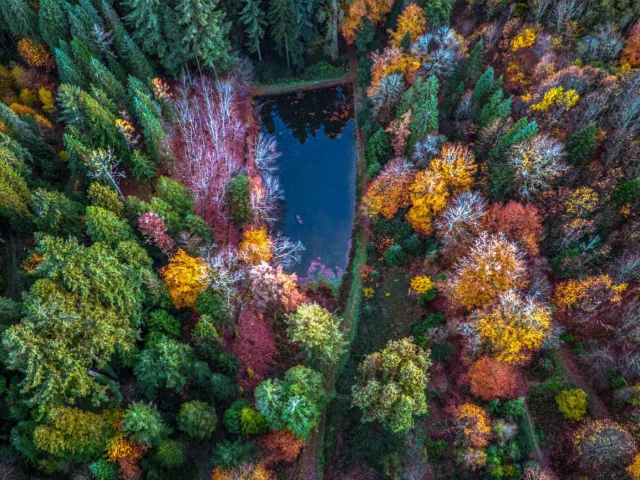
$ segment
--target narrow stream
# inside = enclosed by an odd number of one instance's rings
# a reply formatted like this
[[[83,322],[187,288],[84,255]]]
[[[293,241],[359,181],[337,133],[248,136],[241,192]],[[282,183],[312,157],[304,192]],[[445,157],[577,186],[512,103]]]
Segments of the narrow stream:
[[[285,195],[284,209],[280,227],[284,234],[295,241],[300,240],[306,248],[301,263],[292,268],[302,282],[325,280],[333,283],[339,280],[347,266],[354,217],[357,150],[353,114],[353,100],[351,92],[347,88],[338,87],[302,93],[301,99],[296,95],[265,97],[261,98],[262,129],[276,138],[279,151],[283,154],[278,161],[278,173]]]

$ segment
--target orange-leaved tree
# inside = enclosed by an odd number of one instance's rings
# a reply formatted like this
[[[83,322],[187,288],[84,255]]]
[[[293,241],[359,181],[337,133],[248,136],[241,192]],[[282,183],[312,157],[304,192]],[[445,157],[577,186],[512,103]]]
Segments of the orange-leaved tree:
[[[354,0],[350,2],[345,2],[344,11],[344,20],[341,26],[341,32],[348,43],[354,43],[357,32],[361,28],[364,18],[368,19],[374,24],[382,22],[393,7],[394,0]]]
[[[379,84],[383,77],[392,73],[401,73],[407,83],[413,83],[417,77],[417,72],[421,65],[420,61],[404,53],[402,49],[398,48],[387,47],[380,53],[374,53],[370,55],[373,62],[371,69],[371,87],[367,90],[370,95],[374,92],[374,88]]]
[[[432,160],[426,169],[418,173],[410,188],[411,208],[407,214],[407,220],[417,233],[424,236],[430,235],[433,230],[432,222],[435,216],[444,210],[450,197],[470,188],[473,183],[473,176],[477,168],[473,154],[468,148],[460,145],[446,144],[442,149],[440,156]]]
[[[505,204],[495,203],[487,211],[482,220],[482,227],[490,233],[494,233],[503,232],[507,239],[515,242],[525,250],[529,255],[534,256],[538,254],[539,250],[538,244],[542,234],[542,229],[541,218],[536,207],[530,204],[524,205],[514,201],[510,201]]]
[[[412,43],[416,41],[418,37],[424,34],[427,29],[427,23],[424,9],[415,4],[411,4],[406,7],[398,18],[396,31],[388,30],[391,37],[390,44],[394,47],[399,47],[406,34],[409,34]]]
[[[391,219],[400,209],[408,207],[410,203],[409,191],[409,187],[413,181],[414,175],[408,163],[403,158],[397,158],[386,164],[382,171],[369,186],[362,202],[362,209],[365,214],[371,218],[381,214],[384,218]]]
[[[452,303],[471,309],[490,305],[499,295],[508,291],[513,288],[523,288],[526,284],[524,263],[521,255],[515,244],[507,240],[503,234],[490,235],[483,231],[476,240],[469,253],[456,264],[452,273],[444,286],[447,296]]]
[[[456,410],[456,425],[462,432],[465,445],[475,447],[483,447],[488,444],[491,433],[490,420],[484,409],[472,403],[466,403],[459,406]]]
[[[519,377],[517,367],[487,356],[483,356],[472,365],[469,371],[470,388],[472,393],[476,396],[487,401],[499,398],[514,399],[517,395]]]
[[[189,256],[184,250],[180,249],[171,259],[168,265],[159,270],[166,284],[170,295],[176,308],[189,307],[194,308],[199,293],[203,291],[207,286],[208,282],[207,278],[209,270],[205,262],[202,258]]]

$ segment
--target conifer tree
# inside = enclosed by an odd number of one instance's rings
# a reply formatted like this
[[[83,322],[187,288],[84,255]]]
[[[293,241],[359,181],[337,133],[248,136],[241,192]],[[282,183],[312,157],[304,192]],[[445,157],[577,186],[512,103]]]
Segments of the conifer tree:
[[[472,107],[473,110],[478,111],[482,105],[486,102],[489,97],[501,87],[502,81],[502,76],[497,80],[494,79],[494,71],[493,67],[489,67],[479,78],[476,84],[471,97]]]
[[[66,3],[66,7],[69,20],[70,32],[73,38],[81,42],[95,54],[99,54],[100,52],[95,40],[94,31],[96,25],[104,30],[104,23],[102,18],[92,4],[90,0],[79,0],[78,5],[74,4]]]
[[[499,88],[487,101],[482,108],[477,124],[480,128],[488,125],[496,119],[505,119],[511,112],[511,97],[504,99],[503,88]]]
[[[6,146],[0,144],[0,216],[9,216],[15,214],[22,216],[29,215],[30,196],[29,190],[19,168],[22,164]]]
[[[73,38],[70,44],[70,49],[71,55],[76,66],[88,80],[91,77],[90,66],[91,59],[95,57],[94,53],[82,42],[78,38]]]
[[[274,40],[280,49],[284,46],[287,63],[287,67],[290,68],[290,46],[295,28],[295,22],[294,15],[290,0],[270,0],[269,4],[268,17],[271,35]]]
[[[55,51],[56,62],[59,76],[61,83],[83,87],[87,86],[88,83],[86,78],[83,73],[79,70],[74,61],[63,49],[56,48]]]
[[[128,85],[129,94],[133,103],[133,111],[136,119],[142,127],[145,145],[150,156],[156,161],[160,160],[161,152],[161,143],[165,137],[165,133],[159,118],[160,108],[154,101],[144,84],[134,77],[130,77]]]
[[[259,0],[243,0],[244,4],[244,7],[240,13],[240,19],[245,26],[245,31],[247,35],[247,42],[245,44],[251,53],[257,53],[260,61],[262,60],[260,42],[263,37],[265,32],[264,27],[266,25],[265,14],[261,9]]]
[[[70,34],[67,12],[60,0],[42,0],[39,2],[38,17],[38,23],[42,39],[48,44],[51,51],[57,48],[61,40],[67,40]]]
[[[597,144],[596,137],[597,130],[595,124],[592,124],[577,131],[568,141],[566,145],[566,149],[568,156],[568,162],[573,165],[578,166],[584,166],[591,160]]]
[[[90,63],[90,70],[91,80],[94,85],[99,88],[113,101],[121,105],[126,97],[126,91],[123,85],[114,76],[109,69],[104,66],[97,58],[91,58]]]
[[[400,118],[410,109],[412,114],[410,127],[412,144],[421,139],[429,132],[437,132],[439,123],[438,120],[438,98],[439,82],[435,76],[431,76],[425,82],[420,76],[415,82],[404,94],[397,110],[397,117]]]
[[[480,39],[476,44],[469,54],[469,56],[464,61],[464,65],[462,78],[465,82],[472,83],[476,81],[481,74],[484,63],[483,53],[484,47],[483,39]]]
[[[159,13],[164,2],[160,0],[124,0],[123,4],[130,12],[123,18],[132,33],[132,37],[138,42],[144,52],[150,54],[154,54],[161,57],[166,48],[162,33]]]
[[[231,23],[225,21],[225,12],[216,8],[220,0],[181,0],[177,8],[181,16],[180,22],[184,30],[182,40],[185,53],[191,57],[195,57],[208,67],[215,69],[219,68],[223,70],[229,68],[234,62],[228,37],[231,27]]]
[[[33,40],[38,40],[39,36],[36,28],[37,24],[37,16],[35,11],[31,6],[28,0],[5,0],[2,5],[2,17],[8,28],[12,32],[17,36],[22,37],[27,37]]]

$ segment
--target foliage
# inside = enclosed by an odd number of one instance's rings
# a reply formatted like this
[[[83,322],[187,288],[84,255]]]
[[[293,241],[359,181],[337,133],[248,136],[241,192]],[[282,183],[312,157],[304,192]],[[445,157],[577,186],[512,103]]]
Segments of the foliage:
[[[606,301],[616,303],[622,301],[621,293],[627,289],[627,284],[623,283],[615,284],[608,275],[600,275],[588,277],[583,280],[568,280],[557,285],[554,294],[554,304],[559,310],[564,311],[580,310],[590,312]]]
[[[478,448],[485,447],[488,443],[491,432],[490,421],[488,416],[482,408],[472,403],[466,403],[459,406],[456,410],[456,424],[463,434],[463,443],[471,447]]]
[[[379,421],[393,432],[407,431],[413,427],[413,416],[427,414],[427,408],[425,391],[428,377],[427,371],[431,365],[428,351],[423,351],[413,343],[409,337],[396,341],[389,341],[382,351],[367,356],[360,365],[358,383],[352,388],[353,404],[363,411],[363,422]]]
[[[427,24],[425,16],[425,12],[422,8],[415,4],[411,4],[406,7],[398,18],[396,31],[389,31],[391,37],[390,44],[394,47],[399,47],[404,37],[408,34],[412,43],[416,41],[417,38],[425,32],[427,28]]]
[[[186,460],[186,455],[184,443],[172,440],[165,440],[160,442],[158,446],[157,445],[156,457],[159,463],[165,467],[170,468],[176,468],[185,464]]]
[[[412,289],[419,294],[425,294],[431,290],[435,287],[435,283],[431,279],[431,278],[425,275],[420,275],[412,278],[410,284]]]
[[[266,228],[262,227],[260,228],[251,228],[244,231],[242,241],[238,248],[239,257],[244,261],[251,264],[256,265],[260,264],[262,262],[268,262],[273,256],[273,245],[272,241],[269,237]]]
[[[472,365],[469,371],[469,375],[471,392],[476,396],[485,400],[492,400],[496,398],[515,398],[518,387],[518,373],[515,367],[511,365],[489,357],[483,356]]]
[[[556,402],[560,411],[564,416],[565,418],[573,420],[582,420],[587,412],[587,394],[583,390],[576,388],[572,389],[562,390],[556,397]]]
[[[520,253],[515,245],[506,239],[503,234],[493,235],[482,233],[476,240],[469,253],[456,264],[445,285],[445,291],[450,300],[468,309],[490,305],[497,297],[513,288],[520,288],[526,285],[524,277],[524,264]]]
[[[231,217],[237,224],[241,225],[249,221],[253,218],[253,213],[251,208],[250,193],[250,185],[248,177],[243,174],[238,174],[232,178],[228,185],[227,196],[230,207],[230,211]]]
[[[214,407],[204,402],[195,400],[189,402],[183,403],[177,416],[178,428],[193,438],[203,440],[211,437],[216,426],[217,418]]]
[[[393,0],[356,0],[345,5],[344,18],[344,22],[341,26],[341,32],[349,44],[353,43],[356,37],[356,34],[360,29],[364,19],[368,19],[371,23],[376,24],[382,22],[393,7]]]
[[[167,286],[170,295],[176,308],[188,307],[193,308],[198,298],[198,294],[206,288],[207,284],[208,267],[201,258],[189,256],[185,251],[180,249],[171,259],[170,263],[159,271]]]
[[[536,256],[539,252],[539,245],[542,235],[542,230],[541,217],[536,207],[530,204],[523,204],[513,201],[504,204],[494,203],[482,218],[482,225],[484,229],[490,233],[495,234],[502,232],[506,238],[516,243],[520,246],[531,256]]]
[[[166,437],[172,431],[164,423],[160,413],[155,404],[148,404],[141,402],[137,402],[130,405],[124,413],[122,422],[123,426],[123,432],[131,439],[136,442],[140,442],[150,447],[157,445],[159,441]]]
[[[636,453],[636,448],[631,436],[622,426],[611,420],[592,420],[584,423],[574,434],[574,444],[578,458],[579,464],[583,472],[587,473],[594,472],[613,471],[624,468],[630,464]]]
[[[287,334],[292,342],[298,342],[302,345],[302,349],[310,360],[326,365],[335,364],[344,351],[345,343],[339,327],[341,319],[316,303],[308,304],[298,305],[296,312],[287,316],[288,329]]]
[[[413,183],[414,175],[405,161],[399,159],[395,159],[386,164],[379,176],[369,185],[365,196],[362,201],[362,209],[369,217],[373,217],[377,215],[381,215],[385,218],[390,219],[397,213],[399,209],[405,208],[410,205],[409,186]]]

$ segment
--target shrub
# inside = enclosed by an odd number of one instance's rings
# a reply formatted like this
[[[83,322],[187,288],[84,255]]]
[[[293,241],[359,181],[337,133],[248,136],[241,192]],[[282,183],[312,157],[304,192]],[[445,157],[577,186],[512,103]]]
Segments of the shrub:
[[[576,388],[573,389],[563,390],[555,397],[559,409],[565,418],[573,420],[582,420],[587,412],[587,394],[583,390]]]
[[[250,193],[251,186],[247,175],[243,174],[238,174],[232,178],[228,185],[227,194],[227,200],[229,204],[231,217],[238,225],[242,225],[252,219],[253,213],[251,208]]]

